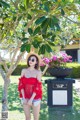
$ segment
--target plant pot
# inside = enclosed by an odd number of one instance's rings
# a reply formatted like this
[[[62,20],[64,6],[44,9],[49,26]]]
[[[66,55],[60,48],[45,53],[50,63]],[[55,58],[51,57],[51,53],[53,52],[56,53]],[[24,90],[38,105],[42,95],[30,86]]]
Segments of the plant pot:
[[[72,68],[64,68],[58,67],[60,68],[49,68],[48,71],[49,72],[51,76],[53,76],[57,78],[64,78],[70,75],[72,71]]]

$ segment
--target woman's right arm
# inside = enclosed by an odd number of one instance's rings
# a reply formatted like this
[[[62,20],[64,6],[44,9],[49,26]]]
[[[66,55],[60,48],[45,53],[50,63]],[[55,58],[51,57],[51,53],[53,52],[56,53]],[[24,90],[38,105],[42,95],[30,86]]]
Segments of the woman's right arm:
[[[25,97],[24,92],[24,89],[21,89],[21,93],[24,100]],[[21,76],[22,78],[25,74],[25,70],[24,68],[21,72]]]
[[[27,104],[27,101],[26,101],[24,89],[23,78],[25,75],[25,70],[24,68],[21,72],[21,78],[19,78],[19,84],[18,89],[20,93],[22,99],[21,100],[22,104]]]
[[[21,77],[23,77],[25,74],[25,69],[22,69],[21,73]]]

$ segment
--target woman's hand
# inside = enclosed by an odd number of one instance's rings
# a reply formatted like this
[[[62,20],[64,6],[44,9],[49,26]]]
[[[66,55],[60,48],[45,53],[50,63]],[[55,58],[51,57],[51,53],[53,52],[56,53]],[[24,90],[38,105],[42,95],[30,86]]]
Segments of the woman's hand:
[[[31,106],[32,104],[32,102],[34,98],[36,95],[36,93],[33,93],[31,97],[28,101],[27,104]]]
[[[32,99],[29,99],[27,103],[27,104],[31,106],[32,104]]]
[[[27,104],[27,100],[24,98],[22,98],[22,104]]]

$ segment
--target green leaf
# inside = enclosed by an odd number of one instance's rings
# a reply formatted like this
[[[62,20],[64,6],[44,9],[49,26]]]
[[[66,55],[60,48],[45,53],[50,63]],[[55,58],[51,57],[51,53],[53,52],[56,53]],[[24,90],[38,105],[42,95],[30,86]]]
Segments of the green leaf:
[[[45,40],[46,37],[46,34],[42,34],[42,36]]]
[[[35,39],[32,43],[35,48],[38,48],[39,47],[41,42]]]
[[[65,13],[63,9],[62,10],[61,8],[61,13],[64,17]]]
[[[73,2],[75,0],[69,0],[69,2]]]
[[[54,34],[50,31],[51,32],[48,32],[46,36],[49,37],[53,35]]]
[[[26,47],[26,51],[29,52],[30,52],[31,44],[27,44]]]
[[[62,0],[62,2],[65,2],[65,0]]]
[[[57,0],[52,0],[53,2],[57,2]]]
[[[21,5],[20,4],[20,9],[25,10],[25,7]]]
[[[30,35],[33,34],[33,30],[30,28],[28,28],[28,31]]]
[[[28,8],[29,0],[24,0],[25,9],[26,8]]]
[[[65,49],[65,45],[61,45],[62,50],[64,47]]]
[[[52,51],[51,47],[47,44],[46,45],[46,51],[50,53],[51,51],[52,53]]]
[[[14,16],[13,17],[13,21],[16,21],[16,18],[18,17]]]
[[[52,18],[52,23],[56,24],[57,23],[59,22],[59,19],[54,16]]]
[[[10,5],[7,3],[3,1],[0,1],[0,5],[6,8],[10,8]]]
[[[32,17],[29,13],[27,18],[29,19],[32,19]]]
[[[22,44],[20,51],[23,52],[26,50],[26,44]]]
[[[26,21],[23,25],[25,28],[27,26],[27,22]]]
[[[39,52],[39,53],[44,54],[45,54],[46,46],[44,44],[40,47]]]
[[[55,30],[55,26],[53,25],[55,25],[53,20],[50,18],[48,24],[52,30]]]
[[[34,31],[33,35],[39,34],[37,33],[40,31],[40,27],[38,26]]]
[[[0,3],[0,7],[2,7],[1,1]]]
[[[42,22],[41,27],[43,28],[48,25],[49,19],[50,18],[47,18]]]
[[[57,24],[55,25],[58,31],[60,30],[60,28],[59,24]]]
[[[54,46],[56,45],[52,42],[50,41],[49,41],[47,41],[49,45]]]
[[[29,38],[25,38],[21,39],[22,42],[26,42],[28,39]]]
[[[47,4],[43,6],[43,9],[47,12],[51,11],[50,10],[48,4]]]
[[[47,34],[42,34],[43,38],[48,38],[52,36],[53,34],[51,31],[49,32],[45,33]]]
[[[45,27],[44,25],[44,28],[42,30],[42,34],[46,34],[48,26],[47,24]]]
[[[40,55],[41,54],[41,50],[39,48],[38,54]]]
[[[38,25],[42,23],[46,18],[47,17],[43,16],[39,18],[35,21],[36,25]]]
[[[46,18],[42,23],[41,25],[42,29],[42,34],[46,34],[46,33],[48,26],[49,18]]]
[[[55,41],[54,40],[56,36],[57,35],[52,35],[51,40],[51,41]]]
[[[22,17],[21,15],[18,19],[19,22],[22,18]]]
[[[24,38],[26,33],[23,31],[22,34],[23,39]]]

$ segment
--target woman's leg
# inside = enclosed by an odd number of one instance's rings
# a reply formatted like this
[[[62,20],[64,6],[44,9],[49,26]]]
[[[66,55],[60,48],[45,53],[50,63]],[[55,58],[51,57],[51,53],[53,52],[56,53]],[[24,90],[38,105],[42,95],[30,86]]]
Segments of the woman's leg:
[[[32,105],[33,111],[34,120],[39,120],[39,116],[40,108],[40,103],[36,106]]]
[[[30,110],[30,106],[25,104],[23,104],[23,109],[25,114],[25,118],[27,119],[24,120],[31,120]]]

